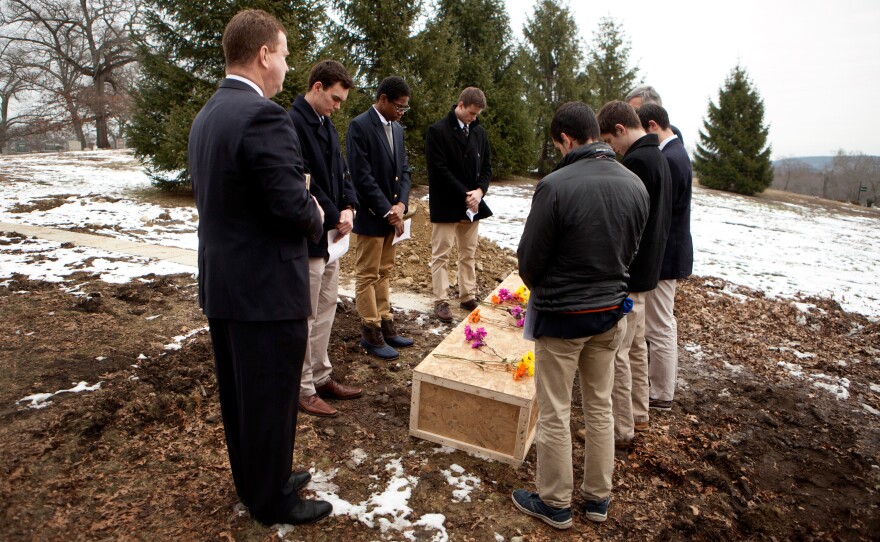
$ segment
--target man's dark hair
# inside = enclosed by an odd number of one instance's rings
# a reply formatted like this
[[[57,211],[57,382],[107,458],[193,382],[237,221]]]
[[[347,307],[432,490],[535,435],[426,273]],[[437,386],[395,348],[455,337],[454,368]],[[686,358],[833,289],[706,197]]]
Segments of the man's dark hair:
[[[557,142],[562,142],[562,132],[579,144],[583,144],[590,140],[597,140],[599,136],[599,127],[593,111],[588,105],[582,102],[568,102],[559,107],[553,116],[550,127],[550,133],[553,140]]]
[[[354,84],[352,79],[343,65],[339,61],[329,59],[320,61],[311,68],[308,78],[308,90],[311,90],[315,83],[320,81],[325,89],[328,88],[339,82],[344,90],[352,88]]]
[[[282,32],[285,37],[289,34],[277,18],[263,10],[255,9],[246,9],[237,13],[226,26],[222,38],[222,43],[226,65],[228,67],[244,65],[253,60],[263,46],[267,46],[270,52],[275,52],[278,41],[278,33]]]
[[[376,93],[376,101],[384,94],[391,102],[402,97],[411,97],[411,92],[410,88],[403,78],[398,76],[390,76],[383,79],[378,86]]]
[[[670,124],[668,114],[666,110],[662,106],[655,103],[648,103],[642,105],[637,111],[638,116],[644,129],[647,130],[649,121],[653,121],[663,130],[669,129]]]
[[[641,122],[634,108],[630,105],[619,100],[615,100],[604,105],[597,115],[597,119],[599,126],[600,134],[615,134],[615,125],[619,124],[628,129],[637,129],[641,128]]]
[[[466,87],[461,93],[458,101],[462,103],[465,108],[475,105],[482,110],[486,108],[486,100],[484,92],[480,89],[476,87]]]

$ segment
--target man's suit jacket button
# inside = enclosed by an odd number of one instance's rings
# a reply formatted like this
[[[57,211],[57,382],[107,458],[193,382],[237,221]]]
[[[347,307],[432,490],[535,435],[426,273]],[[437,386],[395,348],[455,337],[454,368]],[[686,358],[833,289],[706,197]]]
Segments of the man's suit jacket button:
[[[393,196],[395,199],[398,198],[398,194],[394,194],[394,196]]]
[[[395,176],[395,182],[399,182],[397,181],[399,180],[397,176]]]

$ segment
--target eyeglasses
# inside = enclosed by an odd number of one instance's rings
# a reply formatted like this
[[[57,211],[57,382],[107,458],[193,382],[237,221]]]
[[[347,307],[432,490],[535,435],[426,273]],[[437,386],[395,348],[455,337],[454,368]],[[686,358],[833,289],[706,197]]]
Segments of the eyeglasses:
[[[405,105],[402,106],[397,104],[393,102],[390,103],[395,107],[395,108],[398,113],[405,113],[410,110],[410,107]]]

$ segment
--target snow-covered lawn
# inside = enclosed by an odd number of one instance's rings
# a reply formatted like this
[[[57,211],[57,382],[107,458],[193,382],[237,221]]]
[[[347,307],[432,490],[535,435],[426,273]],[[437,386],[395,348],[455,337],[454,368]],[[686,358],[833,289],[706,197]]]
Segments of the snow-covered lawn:
[[[692,229],[695,247],[695,275],[718,277],[774,295],[788,297],[799,293],[831,297],[849,310],[880,318],[880,214],[870,210],[841,214],[823,208],[749,198],[695,187],[692,209]],[[164,207],[137,200],[133,192],[150,188],[150,182],[137,161],[126,150],[0,156],[0,221],[63,228],[98,226],[103,234],[127,240],[191,249],[197,248],[197,211],[191,207]],[[481,234],[515,250],[531,203],[533,186],[507,183],[495,183],[486,198],[496,215],[481,224]],[[1,278],[20,272],[44,279],[49,273],[35,271],[40,259],[0,254]],[[154,266],[147,272],[180,272],[181,266]],[[51,256],[62,258],[66,265],[75,265],[76,255],[61,256],[56,246]],[[50,200],[53,204],[22,212]],[[81,250],[81,259],[96,255]]]
[[[875,318],[880,317],[880,229],[880,213],[865,209],[860,214],[839,214],[822,207],[773,202],[694,187],[692,206],[692,230],[695,254],[694,274],[705,276],[714,276],[776,296],[789,297],[799,293],[833,298],[846,309]],[[485,200],[497,215],[481,223],[480,233],[509,248],[516,249],[531,202],[532,187],[519,185],[498,185],[491,188]]]

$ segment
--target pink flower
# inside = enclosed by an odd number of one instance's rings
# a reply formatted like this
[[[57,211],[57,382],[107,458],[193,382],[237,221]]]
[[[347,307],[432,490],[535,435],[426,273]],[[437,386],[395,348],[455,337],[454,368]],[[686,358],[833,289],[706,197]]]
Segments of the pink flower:
[[[503,302],[504,301],[510,300],[512,298],[512,294],[506,289],[503,288],[499,290],[498,295],[499,299]]]
[[[514,305],[510,310],[510,312],[514,318],[518,319],[522,317],[523,313],[523,309],[518,305]]]
[[[475,339],[471,345],[472,348],[476,349],[485,344],[481,339]]]
[[[517,326],[515,327],[523,327],[525,318],[523,316],[522,318],[518,319],[515,325]]]
[[[465,325],[464,330],[465,337],[467,341],[472,341],[476,337],[474,333],[469,325]]]

